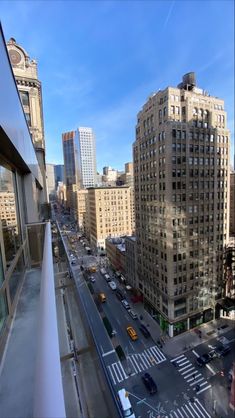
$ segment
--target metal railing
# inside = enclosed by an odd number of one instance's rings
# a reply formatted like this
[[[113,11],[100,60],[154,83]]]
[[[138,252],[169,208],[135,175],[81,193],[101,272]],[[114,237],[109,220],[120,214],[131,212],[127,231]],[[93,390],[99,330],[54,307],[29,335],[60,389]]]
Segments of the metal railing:
[[[56,307],[54,283],[54,277],[52,253],[51,230],[49,221],[46,224],[44,241],[41,286],[40,295],[39,318],[38,343],[37,347],[36,370],[34,396],[34,405],[33,418],[53,418],[58,417],[62,418],[66,417],[63,392],[60,359],[58,335]]]

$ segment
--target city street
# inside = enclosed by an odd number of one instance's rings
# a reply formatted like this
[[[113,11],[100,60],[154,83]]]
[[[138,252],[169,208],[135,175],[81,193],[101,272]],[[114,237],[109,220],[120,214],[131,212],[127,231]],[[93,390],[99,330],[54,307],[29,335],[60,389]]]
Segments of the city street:
[[[200,368],[196,361],[199,356],[210,351],[219,342],[217,338],[211,337],[207,343],[203,343],[192,349],[172,359],[167,357],[151,338],[145,338],[139,330],[141,319],[133,319],[116,296],[116,291],[111,289],[99,269],[96,273],[91,273],[96,281],[91,284],[94,290],[93,298],[101,292],[106,295],[106,302],[102,304],[101,313],[108,318],[116,335],[110,339],[106,331],[95,303],[91,303],[92,297],[80,269],[81,264],[85,265],[87,258],[92,257],[86,255],[85,247],[77,240],[74,252],[77,256],[77,263],[71,267],[76,274],[76,283],[82,296],[84,304],[90,316],[90,322],[108,373],[110,381],[116,393],[120,388],[125,388],[129,395],[136,417],[141,418],[155,418],[159,417],[180,418],[185,417],[206,418],[219,416],[233,418],[228,406],[229,390],[228,373],[231,368],[235,344],[233,331],[229,331],[221,341],[231,342],[231,350],[225,357],[213,359],[210,363]],[[150,373],[156,384],[158,390],[156,394],[150,395],[143,383],[141,378],[146,372]],[[131,303],[129,294],[113,275],[112,271],[105,267],[118,288],[122,290],[132,309],[135,310],[135,306]],[[127,333],[126,328],[131,325],[139,335],[137,341],[132,341]],[[114,348],[120,344],[126,356],[125,360],[119,361]],[[71,251],[71,246],[66,238],[69,250]],[[66,235],[76,235],[71,232]],[[91,282],[87,277],[87,283]]]

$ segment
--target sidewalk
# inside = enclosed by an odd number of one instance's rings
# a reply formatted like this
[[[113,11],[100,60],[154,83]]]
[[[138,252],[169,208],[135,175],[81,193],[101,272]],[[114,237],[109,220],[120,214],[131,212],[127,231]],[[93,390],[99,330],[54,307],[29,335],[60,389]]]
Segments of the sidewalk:
[[[222,319],[215,320],[208,323],[203,324],[196,328],[185,332],[177,336],[171,338],[167,336],[164,336],[165,343],[162,346],[161,350],[168,356],[172,358],[177,356],[197,346],[204,342],[208,342],[212,338],[221,337],[230,330],[235,330],[235,322],[229,319],[221,318]],[[161,341],[161,337],[162,333],[159,325],[144,308],[142,303],[133,304],[134,309],[140,318],[142,315],[141,323],[145,325],[148,328],[153,340],[156,344]],[[201,332],[201,337],[199,337],[199,329]]]

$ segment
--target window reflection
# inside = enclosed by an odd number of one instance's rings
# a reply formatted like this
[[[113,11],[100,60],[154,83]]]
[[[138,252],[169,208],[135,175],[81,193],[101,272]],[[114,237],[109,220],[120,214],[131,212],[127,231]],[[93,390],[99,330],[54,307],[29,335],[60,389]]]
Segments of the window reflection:
[[[8,169],[0,165],[0,214],[3,237],[4,243],[6,262],[8,267],[11,261],[14,257],[21,243],[20,238],[20,233],[18,219],[17,201],[16,197],[15,186],[15,175]]]
[[[23,278],[24,274],[24,269],[23,256],[21,255],[10,278],[9,283],[9,289],[10,293],[11,303],[13,303],[16,292]]]
[[[8,310],[7,305],[5,292],[0,292],[0,333],[3,326],[8,314]]]

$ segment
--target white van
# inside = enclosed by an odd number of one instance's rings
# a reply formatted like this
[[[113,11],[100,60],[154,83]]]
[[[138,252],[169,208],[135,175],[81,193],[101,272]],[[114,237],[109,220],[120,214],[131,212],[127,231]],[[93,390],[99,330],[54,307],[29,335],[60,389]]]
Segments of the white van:
[[[124,388],[118,391],[119,402],[120,401],[123,417],[134,418],[136,418],[131,405],[130,401],[128,397],[127,391]]]

